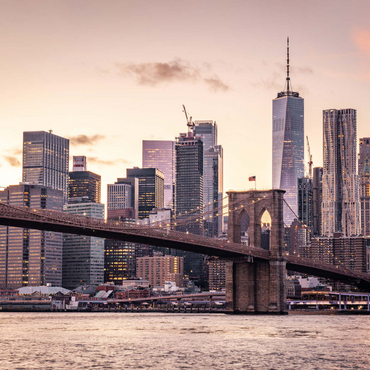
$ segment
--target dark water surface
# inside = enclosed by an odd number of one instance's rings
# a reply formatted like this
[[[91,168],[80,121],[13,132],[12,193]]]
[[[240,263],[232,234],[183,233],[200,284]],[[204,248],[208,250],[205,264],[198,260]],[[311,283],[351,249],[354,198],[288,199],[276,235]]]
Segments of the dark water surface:
[[[7,369],[220,369],[370,369],[370,316],[323,316],[301,315],[277,316],[234,316],[211,314],[110,313],[0,313],[0,369]]]

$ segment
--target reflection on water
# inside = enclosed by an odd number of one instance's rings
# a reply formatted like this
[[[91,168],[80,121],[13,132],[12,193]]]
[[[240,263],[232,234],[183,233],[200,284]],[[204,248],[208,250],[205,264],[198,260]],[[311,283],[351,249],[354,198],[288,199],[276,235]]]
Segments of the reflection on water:
[[[301,367],[305,369],[369,369],[370,316],[313,316],[309,315],[275,316],[233,316],[210,314],[102,313],[0,313],[0,369],[88,369],[92,368],[105,369],[243,369],[247,368],[262,369],[296,369]]]

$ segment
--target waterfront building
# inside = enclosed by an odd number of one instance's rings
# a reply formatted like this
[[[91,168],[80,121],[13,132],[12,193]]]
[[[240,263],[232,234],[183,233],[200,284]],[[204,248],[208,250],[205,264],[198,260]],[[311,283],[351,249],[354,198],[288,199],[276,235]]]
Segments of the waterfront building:
[[[323,162],[324,162],[322,179],[323,185],[322,208],[322,235],[330,237],[337,232],[342,232],[346,237],[359,235],[361,231],[360,214],[359,183],[356,171],[357,115],[354,109],[331,109],[323,111]]]
[[[137,278],[141,278],[149,281],[152,288],[158,286],[164,286],[165,282],[170,281],[175,282],[178,287],[182,287],[183,283],[184,261],[183,257],[176,257],[167,255],[163,256],[159,253],[154,252],[154,256],[150,257],[149,256],[137,258],[136,265],[137,263],[136,272]]]
[[[97,285],[104,282],[104,239],[88,236],[84,236],[72,234],[64,234],[63,247],[63,287],[70,289],[76,288],[81,285]],[[64,212],[69,214],[104,220],[104,204],[91,202],[89,198],[79,198],[75,197],[68,204],[64,206]]]
[[[53,286],[62,286],[62,258],[63,234],[61,233],[4,226],[0,226],[0,288],[18,288],[24,286],[36,286],[49,284]],[[19,207],[25,207],[33,209],[40,209],[62,211],[63,203],[63,192],[46,186],[24,183],[17,185],[12,185],[0,192],[0,202],[6,204]]]
[[[156,168],[141,168],[134,167],[134,168],[126,170],[126,178],[137,178],[139,186],[138,197],[138,218],[143,219],[149,217],[149,212],[154,208],[160,208],[160,209],[164,207],[164,176],[163,172]]]
[[[322,181],[323,167],[315,167],[313,170],[313,235],[317,236],[321,236],[322,234],[321,228],[322,224]]]
[[[142,168],[156,168],[163,172],[164,176],[164,207],[169,209],[174,210],[175,173],[175,141],[155,140],[143,140],[142,145]]]
[[[101,176],[87,170],[86,163],[86,156],[73,156],[73,171],[69,173],[69,200],[72,200],[72,198],[76,198],[87,197],[90,202],[101,203]]]
[[[313,213],[313,180],[307,177],[303,177],[298,179],[298,213],[299,221],[303,223],[308,226],[311,231],[313,231],[313,218],[314,214]]]
[[[209,290],[212,291],[221,291],[226,289],[226,264],[225,260],[217,258],[208,258],[207,262],[208,264],[208,272]]]
[[[287,53],[287,70],[286,85],[284,91],[279,92],[273,101],[272,144],[272,189],[282,189],[286,191],[284,198],[296,215],[298,213],[297,188],[297,180],[304,175],[304,99],[298,95],[300,93],[292,91],[289,73],[289,40],[288,38]],[[286,205],[284,205],[284,223],[289,227],[295,216]]]
[[[68,197],[69,161],[69,140],[65,138],[52,134],[52,132],[38,131],[29,131],[23,133],[23,166],[22,181],[32,184],[36,184],[49,187],[63,192],[63,197],[64,203],[67,203]]]

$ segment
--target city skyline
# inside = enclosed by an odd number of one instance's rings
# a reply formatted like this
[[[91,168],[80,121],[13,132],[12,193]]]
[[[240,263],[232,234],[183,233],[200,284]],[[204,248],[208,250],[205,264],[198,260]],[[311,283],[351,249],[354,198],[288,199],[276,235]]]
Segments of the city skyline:
[[[235,1],[230,4],[219,2],[192,3],[193,7],[183,9],[172,3],[128,5],[126,1],[112,1],[109,9],[100,1],[76,5],[73,12],[60,1],[51,2],[40,1],[28,6],[3,2],[2,23],[6,31],[0,37],[5,55],[0,72],[5,89],[0,112],[4,137],[0,159],[0,186],[16,185],[21,181],[22,131],[53,130],[56,135],[71,139],[70,155],[87,155],[90,170],[102,176],[102,201],[106,204],[106,185],[125,175],[126,169],[141,165],[142,140],[173,140],[178,133],[184,131],[186,122],[181,107],[184,103],[195,120],[214,120],[218,122],[219,138],[225,150],[224,191],[253,188],[254,184],[248,182],[248,176],[257,176],[257,188],[271,188],[271,97],[284,88],[285,37],[290,36],[293,88],[305,96],[305,134],[309,135],[314,166],[322,166],[322,110],[354,108],[358,113],[358,137],[368,137],[366,126],[370,120],[367,102],[370,80],[369,66],[370,57],[368,17],[370,13],[368,1],[357,1],[355,7],[343,1],[303,4],[287,1],[278,3],[267,2],[272,11],[260,18],[262,7],[258,3]],[[287,10],[289,14],[289,23],[280,22]],[[188,19],[192,19],[195,27],[186,27]],[[327,14],[334,9],[336,16],[328,19]],[[75,16],[84,13],[83,20]]]

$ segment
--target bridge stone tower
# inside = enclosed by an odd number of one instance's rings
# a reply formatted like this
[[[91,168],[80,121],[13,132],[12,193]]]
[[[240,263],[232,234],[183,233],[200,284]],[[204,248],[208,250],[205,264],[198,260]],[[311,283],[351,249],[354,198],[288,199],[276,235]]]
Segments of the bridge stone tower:
[[[228,191],[229,201],[228,239],[233,242],[240,243],[241,218],[246,211],[249,215],[250,221],[248,232],[249,234],[251,247],[261,247],[261,218],[266,209],[269,213],[271,218],[270,243],[269,260],[236,260],[227,260],[226,265],[226,310],[232,313],[286,313],[286,261],[284,257],[284,239],[283,202],[284,190],[275,189],[263,191],[254,190],[237,192],[233,191]]]

